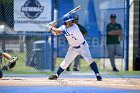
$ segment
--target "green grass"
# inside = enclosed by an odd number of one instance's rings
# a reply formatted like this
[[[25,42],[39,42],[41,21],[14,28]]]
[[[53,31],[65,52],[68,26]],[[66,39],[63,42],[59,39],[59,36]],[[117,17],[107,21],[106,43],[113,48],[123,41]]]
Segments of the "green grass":
[[[140,71],[121,71],[118,73],[116,74],[123,75],[140,75]]]
[[[3,71],[4,73],[9,74],[55,74],[55,72],[47,71],[49,72],[43,71],[34,71],[36,72],[27,71],[29,72],[25,71],[20,71],[10,70],[8,71]]]
[[[26,60],[25,56],[26,57],[25,53],[9,53],[13,56],[17,56],[18,58],[18,60],[15,67],[11,70],[7,71],[3,71],[6,73],[10,73],[8,74],[12,73],[21,74],[42,74],[40,73],[45,74],[43,73],[51,74],[55,72],[56,72],[57,69],[60,64],[63,60],[63,58],[57,58],[57,64],[56,62],[57,65],[54,72],[48,71],[50,70],[46,71],[38,70],[32,67],[28,66],[25,65],[25,58]],[[81,59],[81,63],[80,68],[81,72],[86,72],[91,71],[89,67],[87,62],[83,59]],[[75,62],[72,62],[71,69],[72,71],[73,67],[73,63]],[[98,63],[98,60],[97,61]]]
[[[91,71],[91,70],[87,62],[82,58],[81,58],[80,62],[81,60],[80,67],[80,72],[87,72]],[[61,65],[60,64],[63,60],[63,58],[57,58],[57,66]],[[73,67],[74,61],[73,61],[70,68],[71,72],[73,69]],[[97,59],[95,59],[96,62],[99,66],[99,60]]]
[[[48,70],[46,71],[38,70],[32,67],[28,66],[25,65],[25,58],[26,60],[25,56],[26,57],[25,53],[9,53],[13,56],[15,56],[15,54],[18,58],[17,64],[16,64],[15,68],[12,68],[14,69],[8,71],[4,71],[4,73],[11,74],[54,74],[56,71],[58,67],[63,60],[63,58],[57,58],[57,60],[56,67],[54,72],[52,72]],[[140,75],[140,71],[121,71],[118,73],[114,73],[114,72],[103,69],[100,69],[101,72],[107,72],[109,74],[114,74],[118,75],[116,74],[121,75],[127,74],[132,75],[130,74]],[[91,70],[88,65],[88,64],[85,60],[81,58],[80,68],[80,72],[87,72],[91,71]],[[100,66],[99,62],[99,59],[95,59],[95,60],[99,67],[100,67],[99,64]],[[71,68],[70,68],[72,72],[73,68],[73,63],[75,62],[72,62]]]
[[[17,74],[51,74],[55,72],[47,71],[38,70],[32,67],[28,66],[26,66],[25,61],[25,55],[26,57],[25,53],[9,53],[13,56],[17,56],[18,58],[17,63],[16,61],[16,66],[12,69],[8,71],[4,71],[4,73],[10,74],[14,74],[12,73]],[[7,61],[9,60],[4,60]]]

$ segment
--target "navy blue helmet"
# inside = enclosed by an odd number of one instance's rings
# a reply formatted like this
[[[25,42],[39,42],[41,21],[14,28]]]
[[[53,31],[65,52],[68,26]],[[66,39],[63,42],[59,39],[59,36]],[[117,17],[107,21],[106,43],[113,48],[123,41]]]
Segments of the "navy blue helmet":
[[[68,15],[66,16],[64,16],[63,21],[65,22],[72,21],[73,20],[72,16]]]

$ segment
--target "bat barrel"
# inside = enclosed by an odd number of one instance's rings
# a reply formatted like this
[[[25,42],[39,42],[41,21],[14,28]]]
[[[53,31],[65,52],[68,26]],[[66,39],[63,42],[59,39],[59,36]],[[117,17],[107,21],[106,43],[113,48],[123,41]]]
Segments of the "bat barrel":
[[[81,5],[78,6],[69,12],[68,13],[68,14],[72,14],[81,9]]]
[[[77,9],[81,9],[81,5],[77,6],[76,10]]]
[[[72,14],[81,9],[81,5],[78,6],[66,14],[64,15],[71,14]],[[63,19],[63,17],[60,18],[55,21],[48,23],[51,24],[58,22],[58,21]]]

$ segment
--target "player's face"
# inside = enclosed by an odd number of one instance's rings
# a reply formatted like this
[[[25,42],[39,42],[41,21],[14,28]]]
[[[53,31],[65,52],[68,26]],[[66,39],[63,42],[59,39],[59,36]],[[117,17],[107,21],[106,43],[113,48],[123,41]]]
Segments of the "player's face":
[[[76,24],[78,24],[78,19],[75,19],[74,22]]]
[[[73,26],[72,25],[72,21],[68,21],[67,23],[66,21],[66,26],[69,27]]]
[[[116,18],[111,18],[111,23],[116,23]]]

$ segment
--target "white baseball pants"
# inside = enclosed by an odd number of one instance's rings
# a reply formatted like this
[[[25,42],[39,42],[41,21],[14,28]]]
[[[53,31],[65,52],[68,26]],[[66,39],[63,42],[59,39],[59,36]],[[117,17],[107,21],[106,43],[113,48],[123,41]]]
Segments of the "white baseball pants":
[[[70,46],[66,55],[64,59],[60,65],[62,69],[66,69],[69,65],[75,58],[76,56],[80,54],[87,62],[89,65],[94,61],[91,56],[88,44],[87,43],[86,41],[85,44],[81,44],[80,47],[81,48],[74,48]]]

